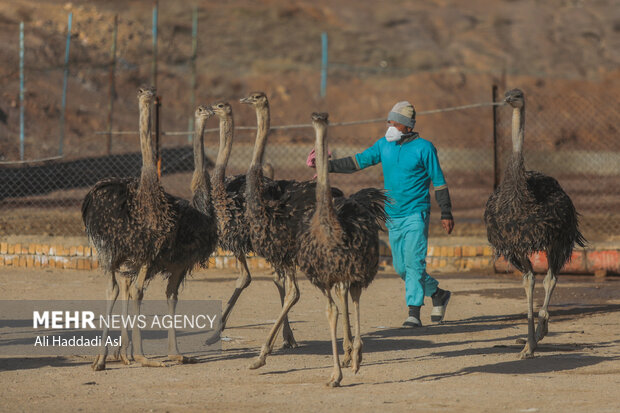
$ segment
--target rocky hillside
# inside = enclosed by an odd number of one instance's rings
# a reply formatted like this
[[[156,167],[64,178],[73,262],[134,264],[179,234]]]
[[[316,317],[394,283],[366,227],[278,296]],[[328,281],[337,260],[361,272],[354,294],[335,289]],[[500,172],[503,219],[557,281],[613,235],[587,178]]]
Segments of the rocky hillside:
[[[193,4],[199,9],[199,36],[197,66],[197,102],[206,103],[219,99],[234,100],[253,89],[267,90],[274,106],[273,124],[306,123],[312,110],[329,110],[334,121],[381,117],[396,99],[414,99],[419,110],[490,100],[491,83],[562,91],[576,89],[617,96],[620,59],[620,8],[614,0],[473,0],[465,2],[454,0],[391,1],[351,0],[328,1],[242,0],[231,2],[199,1],[160,1],[158,10],[159,28],[157,87],[163,98],[163,129],[183,131],[193,110],[190,106],[190,65]],[[26,158],[55,155],[58,143],[63,61],[68,13],[73,13],[65,147],[67,156],[101,152],[105,146],[102,136],[93,132],[106,129],[109,80],[108,67],[115,13],[119,15],[114,129],[133,129],[137,112],[135,94],[136,86],[151,82],[152,58],[152,2],[126,0],[96,1],[14,0],[0,3],[0,60],[0,159],[18,159],[19,113],[19,22],[25,22],[26,66]],[[328,33],[330,66],[327,99],[318,97],[322,31]],[[383,126],[371,126],[341,132],[350,136],[379,133]],[[237,124],[251,124],[255,121],[250,110],[237,109]],[[285,139],[296,140],[302,132],[291,132]],[[474,125],[464,128],[475,134]]]

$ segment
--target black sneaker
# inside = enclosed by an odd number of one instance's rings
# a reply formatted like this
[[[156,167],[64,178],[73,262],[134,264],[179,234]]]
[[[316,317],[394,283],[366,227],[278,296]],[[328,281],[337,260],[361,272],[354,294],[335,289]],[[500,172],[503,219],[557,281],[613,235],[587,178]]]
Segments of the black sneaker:
[[[451,292],[447,290],[442,290],[441,293],[432,298],[433,304],[433,308],[431,312],[431,321],[437,323],[441,323],[444,318],[447,306],[449,302],[451,296]]]
[[[421,321],[417,318],[413,316],[409,316],[405,321],[402,326],[402,328],[411,328],[422,327],[422,325]]]

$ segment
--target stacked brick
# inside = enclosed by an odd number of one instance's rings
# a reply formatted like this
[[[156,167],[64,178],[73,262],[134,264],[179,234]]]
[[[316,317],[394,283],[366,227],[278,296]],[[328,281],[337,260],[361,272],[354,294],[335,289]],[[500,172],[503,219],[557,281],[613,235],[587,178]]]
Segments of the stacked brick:
[[[53,268],[87,270],[97,269],[99,265],[95,248],[88,246],[70,246],[29,243],[31,244],[0,242],[0,267]],[[435,245],[431,243],[428,248],[427,261],[427,271],[432,272],[511,272],[516,270],[502,258],[495,261],[491,247],[487,245],[469,245],[457,246]],[[620,274],[620,250],[615,249],[603,250],[580,249],[573,252],[571,261],[563,268],[562,273],[603,275],[612,274]],[[229,252],[218,249],[215,255],[210,258],[208,267],[222,269],[236,269],[239,265],[237,259]],[[262,258],[251,254],[246,258],[250,270],[270,269],[270,265]],[[380,265],[384,267],[391,266],[391,252],[388,244],[382,240],[380,247]],[[535,272],[546,272],[546,257],[544,253],[538,253],[531,256]]]

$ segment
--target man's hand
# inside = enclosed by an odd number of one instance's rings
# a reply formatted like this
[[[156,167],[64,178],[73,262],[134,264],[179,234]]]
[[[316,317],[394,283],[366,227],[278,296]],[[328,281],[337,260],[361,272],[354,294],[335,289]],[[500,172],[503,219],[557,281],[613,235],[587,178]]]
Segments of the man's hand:
[[[454,224],[454,220],[452,219],[442,219],[441,221],[443,229],[447,234],[451,234],[452,230],[453,232]]]
[[[307,158],[306,164],[307,166],[312,168],[316,168],[316,155],[314,147],[309,154]]]
[[[311,168],[316,168],[316,155],[314,147],[309,154],[306,161],[306,165]],[[328,158],[331,158],[331,151],[328,150]]]

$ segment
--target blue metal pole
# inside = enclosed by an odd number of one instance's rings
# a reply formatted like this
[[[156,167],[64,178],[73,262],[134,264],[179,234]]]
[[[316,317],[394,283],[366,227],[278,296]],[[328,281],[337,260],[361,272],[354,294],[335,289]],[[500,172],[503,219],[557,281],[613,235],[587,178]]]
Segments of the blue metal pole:
[[[322,60],[321,75],[320,96],[325,98],[326,94],[327,77],[328,59],[328,40],[327,33],[323,32],[321,37],[322,39]]]
[[[152,85],[157,89],[157,36],[158,14],[158,6],[157,1],[155,1],[153,10],[152,19],[152,45],[153,49],[152,72]]]
[[[24,160],[24,23],[20,21],[19,48],[19,59],[20,81],[20,91],[19,95],[20,101],[20,160]]]
[[[196,76],[196,67],[197,51],[198,17],[198,10],[195,6],[193,10],[192,21],[192,45],[191,68],[191,95],[190,100],[191,104],[190,106],[192,112],[195,108]],[[189,116],[189,126],[188,130],[193,132],[194,126],[194,116]],[[191,143],[193,135],[190,133],[188,136],[188,142]]]
[[[71,37],[72,17],[72,13],[69,13],[68,19],[67,34],[65,56],[64,63],[63,84],[60,125],[59,157],[63,155],[64,136],[65,130],[65,115],[66,111],[67,89],[69,66],[70,41]]]

